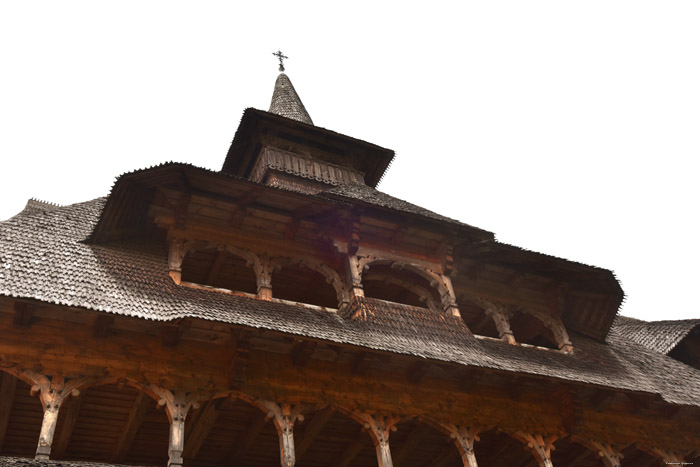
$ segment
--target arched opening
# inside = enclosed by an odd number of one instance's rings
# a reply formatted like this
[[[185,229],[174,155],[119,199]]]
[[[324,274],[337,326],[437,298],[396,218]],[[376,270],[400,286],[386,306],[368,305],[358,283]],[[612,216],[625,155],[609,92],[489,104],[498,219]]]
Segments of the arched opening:
[[[209,248],[189,251],[182,262],[182,281],[235,291],[256,294],[257,290],[257,282],[254,270],[245,259],[224,249]]]
[[[462,319],[471,332],[476,335],[490,337],[498,339],[500,336],[495,324],[493,317],[487,314],[483,307],[471,301],[462,295],[457,298],[457,303]]]
[[[666,467],[666,464],[660,459],[632,445],[622,450],[623,457],[621,461],[621,467]]]
[[[365,467],[377,465],[377,457],[374,445],[368,431],[359,423],[341,412],[329,407],[305,415],[305,420],[295,425],[295,440],[296,466],[301,467]]]
[[[502,432],[495,430],[492,430],[479,434],[480,441],[474,443],[474,451],[479,467],[538,467],[538,463],[532,454],[527,450],[524,444],[512,437]]]
[[[586,447],[568,437],[557,441],[554,444],[555,449],[551,453],[552,463],[556,466],[581,467],[605,467],[604,463],[596,452]]]
[[[261,409],[239,398],[224,397],[210,400],[202,403],[199,409],[189,411],[185,423],[185,439],[183,456],[186,467],[204,467],[229,465],[243,467],[254,467],[268,465],[280,465],[279,438],[274,424]]]
[[[373,298],[413,306],[433,309],[441,312],[441,300],[439,294],[433,285],[424,277],[411,270],[395,265],[374,262],[370,264],[368,269],[363,272],[362,281],[365,297]]]
[[[390,444],[394,466],[399,467],[462,467],[463,465],[459,452],[451,437],[418,418],[414,418],[397,424],[397,431],[390,434]]]
[[[560,349],[556,339],[549,327],[537,317],[522,310],[514,311],[510,319],[510,323],[511,329],[517,342],[531,345],[553,349]]]
[[[43,418],[43,408],[38,396],[34,397],[30,395],[31,386],[25,382],[8,373],[0,371],[0,401],[11,401],[0,405],[0,456],[34,457],[36,450]]]
[[[339,304],[338,296],[334,287],[328,282],[326,277],[321,273],[310,268],[297,263],[290,263],[282,265],[278,265],[275,269],[272,275],[272,293],[274,298],[331,308],[338,308]]]
[[[169,421],[164,409],[158,409],[155,400],[143,391],[134,387],[120,384],[106,384],[85,388],[77,398],[68,398],[59,411],[65,422],[58,426],[55,434],[51,457],[57,459],[77,460],[145,465],[165,465],[168,455]]]

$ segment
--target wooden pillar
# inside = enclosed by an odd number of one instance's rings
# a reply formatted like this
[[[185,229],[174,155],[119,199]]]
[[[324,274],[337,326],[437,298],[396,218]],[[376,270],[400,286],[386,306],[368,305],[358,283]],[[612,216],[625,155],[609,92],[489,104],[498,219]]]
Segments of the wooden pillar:
[[[610,445],[593,439],[587,440],[577,440],[579,443],[595,452],[604,464],[607,467],[621,467],[621,460],[624,456],[617,450]]]
[[[32,373],[30,378],[38,382],[32,386],[31,391],[32,395],[39,395],[43,408],[44,412],[40,434],[36,452],[35,459],[40,460],[49,460],[51,455],[51,450],[60,408],[62,404],[68,396],[78,397],[80,393],[78,386],[84,381],[78,380],[66,381],[63,377],[59,376],[49,377]]]
[[[362,414],[361,416],[365,423],[364,426],[369,429],[371,437],[375,445],[378,463],[378,467],[393,467],[393,463],[389,443],[389,435],[391,431],[396,431],[395,423],[399,420],[394,417],[389,417],[376,415]]]
[[[362,282],[362,266],[359,257],[355,254],[347,254],[346,266],[348,283],[351,299],[354,297],[365,297]]]
[[[181,266],[187,251],[186,244],[182,239],[172,238],[169,241],[169,253],[168,257],[169,275],[176,284],[180,284],[181,282],[182,271]]]
[[[551,459],[551,450],[554,449],[553,444],[556,439],[554,436],[544,437],[538,434],[533,434],[521,432],[518,432],[513,435],[521,441],[526,444],[528,450],[532,453],[536,460],[539,467],[553,467]]]
[[[170,414],[170,428],[168,457],[168,467],[183,466],[183,458],[185,430],[185,420],[187,412],[189,408],[186,403],[186,394],[182,391],[176,391],[173,395],[173,401],[167,406]]]
[[[479,437],[477,436],[478,430],[471,427],[462,427],[454,425],[450,427],[450,436],[455,444],[460,454],[464,467],[478,467],[474,451],[474,440],[479,441]]]
[[[512,331],[510,327],[509,316],[506,306],[483,300],[479,301],[484,308],[486,314],[492,318],[499,334],[500,339],[508,343],[513,345],[517,344]]]
[[[149,385],[150,390],[159,396],[158,405],[166,408],[170,423],[170,427],[168,453],[168,467],[181,467],[183,464],[183,457],[185,433],[185,419],[190,408],[198,408],[199,404],[195,402],[193,394],[188,394],[181,390],[172,391],[153,385]]]
[[[272,278],[273,268],[271,260],[267,255],[262,255],[260,256],[254,255],[253,266],[256,275],[257,287],[257,292],[258,298],[265,300],[269,300],[273,298],[272,289]]]
[[[444,312],[453,316],[461,317],[457,304],[456,296],[453,287],[450,277],[444,274],[439,274],[440,282],[438,289],[441,297],[442,306]]]
[[[261,403],[268,411],[268,417],[273,419],[279,437],[280,455],[281,467],[294,467],[296,460],[293,430],[295,422],[304,420],[303,416],[298,409],[294,408],[291,404],[278,404],[273,402],[265,401]]]

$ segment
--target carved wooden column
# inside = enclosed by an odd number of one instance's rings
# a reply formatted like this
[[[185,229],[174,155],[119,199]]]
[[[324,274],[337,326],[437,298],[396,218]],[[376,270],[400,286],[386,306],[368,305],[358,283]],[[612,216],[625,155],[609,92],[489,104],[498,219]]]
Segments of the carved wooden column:
[[[621,459],[624,457],[621,452],[615,449],[612,445],[597,441],[597,440],[590,439],[588,440],[580,440],[579,442],[586,447],[596,452],[606,467],[621,467]]]
[[[199,404],[195,402],[194,397],[181,390],[172,391],[156,386],[151,385],[150,388],[154,393],[161,397],[158,401],[158,405],[166,408],[170,423],[170,429],[168,455],[168,467],[181,467],[183,464],[183,458],[185,431],[185,419],[190,408],[198,408]]]
[[[64,401],[70,396],[78,397],[80,393],[78,387],[86,382],[83,380],[67,380],[60,376],[49,377],[32,373],[30,378],[38,382],[31,387],[31,395],[39,395],[43,407],[44,413],[35,459],[40,460],[49,460],[55,431],[60,408]]]
[[[454,425],[450,425],[450,436],[455,444],[460,454],[464,467],[478,467],[473,445],[475,440],[479,442],[479,437],[477,436],[478,430],[471,427],[463,427]]]
[[[393,467],[393,463],[390,450],[389,441],[389,435],[391,431],[396,431],[395,425],[399,420],[394,417],[389,417],[377,415],[361,414],[361,417],[364,422],[365,428],[369,429],[371,437],[375,445],[378,462],[378,467]]]
[[[362,265],[359,258],[356,254],[348,254],[346,257],[346,265],[348,282],[351,298],[356,297],[365,297],[362,282]]]
[[[295,446],[293,432],[294,425],[296,421],[303,421],[304,417],[297,408],[293,408],[291,404],[283,404],[279,405],[273,402],[265,401],[261,403],[268,411],[268,417],[273,419],[279,438],[281,467],[293,467],[295,464]]]
[[[486,314],[492,318],[499,334],[499,338],[508,343],[513,345],[517,343],[510,327],[508,308],[505,305],[499,304],[486,300],[478,299],[477,302],[483,307]]]
[[[182,263],[186,254],[186,248],[185,243],[182,239],[172,238],[169,241],[169,253],[168,257],[169,275],[177,285],[181,283],[182,269]]]
[[[272,278],[273,268],[271,260],[267,255],[254,255],[253,260],[253,267],[256,275],[257,285],[257,293],[258,297],[264,300],[268,300],[272,299]]]
[[[457,304],[456,297],[450,277],[443,274],[439,274],[441,281],[441,287],[439,288],[440,292],[443,309],[446,313],[457,317],[461,317]]]
[[[539,467],[553,467],[551,459],[551,452],[554,448],[553,444],[557,437],[550,436],[546,438],[538,434],[535,435],[522,432],[518,432],[513,435],[527,445],[528,450],[532,453],[536,460]]]
[[[168,238],[168,244],[169,248],[168,255],[169,275],[176,284],[180,284],[182,275],[182,264],[187,253],[191,250],[202,246],[205,243],[192,240],[186,241],[179,238]]]
[[[551,315],[545,311],[529,308],[528,307],[525,311],[540,320],[552,333],[560,351],[564,353],[569,353],[573,352],[573,346],[566,330],[560,318]]]

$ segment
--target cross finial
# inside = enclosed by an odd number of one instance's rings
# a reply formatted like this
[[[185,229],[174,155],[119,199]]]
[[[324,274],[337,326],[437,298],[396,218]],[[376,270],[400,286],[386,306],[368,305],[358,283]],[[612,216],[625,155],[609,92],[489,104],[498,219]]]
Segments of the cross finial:
[[[278,58],[280,63],[279,67],[279,71],[282,72],[285,70],[283,63],[283,60],[288,58],[287,56],[283,55],[283,53],[279,50],[277,51],[272,54]]]

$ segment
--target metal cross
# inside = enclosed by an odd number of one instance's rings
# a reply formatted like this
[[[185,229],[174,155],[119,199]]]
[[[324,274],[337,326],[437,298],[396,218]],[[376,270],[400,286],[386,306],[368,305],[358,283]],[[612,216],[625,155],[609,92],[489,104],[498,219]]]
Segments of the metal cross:
[[[281,51],[279,49],[277,52],[271,53],[278,58],[280,63],[279,67],[279,71],[282,72],[285,70],[283,63],[283,60],[288,58],[287,56],[283,55]]]

